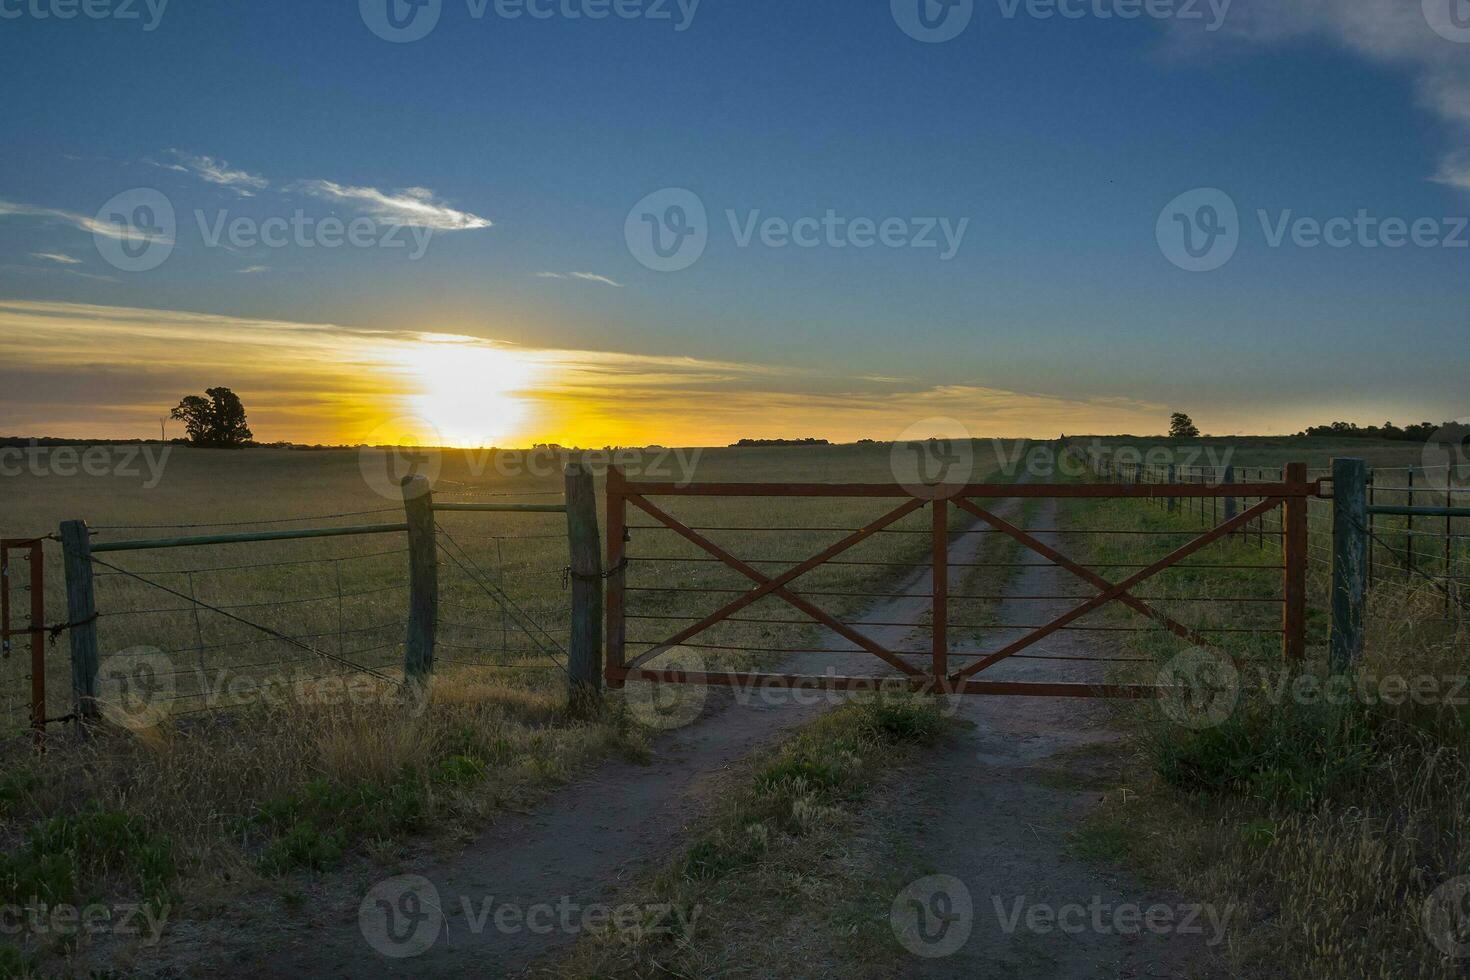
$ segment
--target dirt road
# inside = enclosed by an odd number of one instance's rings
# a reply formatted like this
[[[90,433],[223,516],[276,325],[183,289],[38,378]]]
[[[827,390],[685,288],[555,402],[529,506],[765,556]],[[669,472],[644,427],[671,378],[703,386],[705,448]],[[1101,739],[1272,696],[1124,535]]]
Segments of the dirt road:
[[[818,714],[828,702],[796,704],[789,697],[763,695],[735,705],[729,692],[713,692],[700,720],[658,739],[652,766],[614,762],[552,796],[531,814],[499,821],[461,855],[367,889],[346,890],[249,947],[231,949],[228,941],[196,952],[192,972],[270,977],[513,977],[535,960],[578,938],[576,931],[559,927],[567,909],[618,901],[621,886],[677,851],[684,830],[706,809],[711,781],[722,769]],[[1087,775],[1074,750],[1108,743],[1101,704],[1031,698],[969,698],[957,710],[972,724],[915,773],[895,830],[910,836],[924,865],[943,878],[917,882],[914,894],[894,898],[927,919],[922,933],[941,938],[913,945],[912,975],[975,978],[1203,977],[1209,975],[1201,937],[1126,932],[1115,922],[1077,932],[1038,931],[1036,907],[1060,910],[1179,904],[1144,891],[1126,877],[1067,856],[1066,838],[1096,798],[1082,790],[1059,788],[1057,769]],[[875,675],[884,664],[834,638],[831,653],[793,657],[787,670]],[[987,677],[1100,680],[1102,667],[1080,662],[1014,661],[997,665]],[[1012,584],[1009,596],[1077,594],[1077,586],[1055,568],[1030,568]],[[898,598],[868,609],[865,619],[915,624],[928,609],[927,598]],[[1044,648],[1049,655],[1097,656],[1100,648],[1086,633],[1065,633]],[[1023,623],[1059,611],[1058,605],[1006,599],[1000,622]],[[951,560],[972,561],[985,535],[957,538]],[[910,626],[871,628],[873,638],[897,646],[914,632]],[[906,583],[903,592],[922,597],[933,589],[925,571]],[[945,956],[933,955],[962,932],[969,938]],[[1055,504],[1037,518],[1042,527],[1056,519]],[[514,920],[497,920],[495,909],[518,909]],[[966,923],[953,916],[970,907]]]

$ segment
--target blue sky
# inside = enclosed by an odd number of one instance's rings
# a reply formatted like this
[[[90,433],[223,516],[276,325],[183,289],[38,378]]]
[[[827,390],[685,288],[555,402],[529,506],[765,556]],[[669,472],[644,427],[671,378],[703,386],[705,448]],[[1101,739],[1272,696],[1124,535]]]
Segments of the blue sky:
[[[702,0],[689,18],[670,0],[671,20],[625,19],[472,17],[465,0],[448,0],[427,38],[395,45],[373,34],[355,2],[168,3],[152,31],[143,0],[140,21],[36,18],[32,0],[2,0],[0,71],[7,94],[0,163],[1,300],[179,311],[258,321],[466,335],[538,350],[592,351],[781,369],[779,395],[872,395],[886,406],[872,421],[883,437],[928,414],[972,415],[979,430],[994,403],[965,391],[1013,392],[1066,401],[1074,425],[1089,406],[1125,406],[1143,420],[1162,407],[1190,410],[1209,432],[1284,431],[1336,418],[1413,420],[1465,417],[1470,248],[1270,247],[1255,214],[1432,219],[1447,238],[1470,208],[1470,167],[1462,166],[1470,108],[1470,45],[1437,34],[1418,2],[1305,2],[1287,14],[1254,0],[1235,0],[1217,32],[1187,20],[1100,18],[1091,3],[1078,19],[1009,16],[999,0],[976,0],[970,26],[949,42],[921,43],[900,30],[888,0]],[[400,218],[411,201],[426,202],[433,237],[421,259],[383,248],[208,248],[194,215]],[[967,221],[957,253],[921,248],[739,247],[725,213],[741,219],[818,217]],[[91,216],[113,195],[141,186],[162,192],[179,213],[175,248],[159,268],[133,273],[110,267],[74,215]],[[1193,188],[1221,188],[1240,209],[1240,243],[1233,259],[1211,272],[1181,271],[1161,251],[1155,225],[1168,202]],[[708,209],[708,248],[690,268],[660,273],[641,265],[623,234],[630,207],[660,188],[688,188]],[[53,393],[101,368],[27,357],[26,338],[0,324],[12,390],[9,429],[82,425],[85,402],[19,405],[44,384]],[[823,420],[776,413],[772,428]]]

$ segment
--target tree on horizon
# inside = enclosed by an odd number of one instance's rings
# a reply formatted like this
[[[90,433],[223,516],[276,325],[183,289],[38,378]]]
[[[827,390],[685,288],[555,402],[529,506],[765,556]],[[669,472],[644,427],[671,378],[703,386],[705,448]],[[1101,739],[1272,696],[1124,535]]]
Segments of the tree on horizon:
[[[203,396],[193,395],[184,397],[169,415],[171,419],[183,421],[189,441],[195,446],[217,448],[237,448],[250,442],[254,435],[248,426],[246,412],[240,399],[229,387],[215,387],[206,390]]]
[[[1171,415],[1169,434],[1171,438],[1197,438],[1202,434],[1189,415],[1181,412],[1176,412]]]

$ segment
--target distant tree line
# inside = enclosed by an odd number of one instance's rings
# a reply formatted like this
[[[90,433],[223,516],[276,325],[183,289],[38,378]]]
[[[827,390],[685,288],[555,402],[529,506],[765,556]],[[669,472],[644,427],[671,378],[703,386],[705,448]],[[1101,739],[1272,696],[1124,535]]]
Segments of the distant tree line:
[[[813,438],[801,439],[751,439],[747,438],[731,445],[732,448],[782,446],[822,446],[831,445],[830,440]]]
[[[1325,425],[1308,427],[1300,435],[1315,437],[1361,438],[1413,442],[1429,442],[1441,429],[1453,442],[1470,436],[1470,425],[1451,422],[1439,423],[1425,422],[1399,427],[1388,421],[1381,426],[1359,426],[1353,423],[1340,421]]]

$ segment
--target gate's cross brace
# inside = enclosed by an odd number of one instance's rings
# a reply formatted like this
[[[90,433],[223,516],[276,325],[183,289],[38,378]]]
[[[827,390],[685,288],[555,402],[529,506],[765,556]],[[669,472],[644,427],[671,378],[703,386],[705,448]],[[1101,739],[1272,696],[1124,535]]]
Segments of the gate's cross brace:
[[[926,501],[913,499],[819,553],[774,578],[770,578],[731,555],[639,495],[630,493],[626,499],[669,528],[755,582],[757,587],[640,655],[629,665],[629,669],[637,669],[655,656],[705,630],[768,595],[777,596],[844,638],[877,656],[908,675],[923,676],[922,672],[879,644],[843,623],[800,596],[784,588],[790,582],[924,506]]]
[[[980,518],[1035,552],[1103,591],[1111,588],[1113,583],[1090,569],[1078,564],[1024,531],[968,500],[962,499],[956,502],[959,507]],[[1208,646],[1208,641],[1201,635],[1128,593],[1119,596],[1119,600],[1136,611],[1156,621],[1180,637],[1198,646]]]
[[[1054,620],[999,650],[973,663],[951,676],[951,682],[957,683],[1031,646],[1074,621],[1115,600],[1128,601],[1128,593],[1138,585],[1260,516],[1282,505],[1285,499],[1271,496],[1232,519],[1227,521],[1117,584],[1109,584],[1102,592]],[[962,499],[958,505],[984,519],[993,522],[981,509]]]

